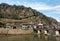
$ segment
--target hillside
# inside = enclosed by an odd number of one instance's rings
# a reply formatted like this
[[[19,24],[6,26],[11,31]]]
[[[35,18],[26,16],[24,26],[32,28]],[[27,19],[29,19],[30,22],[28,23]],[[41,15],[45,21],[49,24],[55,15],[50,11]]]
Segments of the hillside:
[[[0,21],[8,23],[6,22],[9,22],[10,19],[10,22],[14,20],[17,20],[14,22],[19,22],[17,21],[22,22],[28,22],[31,23],[29,22],[36,23],[40,23],[52,25],[53,24],[57,24],[57,22],[54,18],[48,17],[42,13],[29,7],[24,7],[23,5],[19,6],[21,5],[18,6],[14,5],[9,5],[5,3],[1,3],[0,6]]]

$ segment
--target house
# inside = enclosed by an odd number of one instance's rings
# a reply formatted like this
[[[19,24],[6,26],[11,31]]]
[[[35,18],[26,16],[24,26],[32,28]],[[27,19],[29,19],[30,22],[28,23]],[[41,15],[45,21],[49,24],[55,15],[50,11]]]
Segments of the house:
[[[21,27],[23,27],[21,28],[26,30],[29,29],[33,29],[33,24],[27,23],[22,23]]]
[[[21,25],[17,23],[15,24],[6,24],[6,28],[16,29],[21,28]]]
[[[20,23],[22,24],[17,23],[15,24],[6,24],[6,28],[18,29],[28,30],[29,29],[33,29],[33,24],[25,23]]]
[[[43,24],[39,23],[40,24],[34,24],[34,28],[37,29],[42,29],[43,28]]]

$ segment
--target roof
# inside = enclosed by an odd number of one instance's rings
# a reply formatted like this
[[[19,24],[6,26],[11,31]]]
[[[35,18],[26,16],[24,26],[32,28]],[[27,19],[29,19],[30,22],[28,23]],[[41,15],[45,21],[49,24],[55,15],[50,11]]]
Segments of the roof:
[[[9,25],[5,25],[8,26],[20,26],[20,24],[7,24]]]

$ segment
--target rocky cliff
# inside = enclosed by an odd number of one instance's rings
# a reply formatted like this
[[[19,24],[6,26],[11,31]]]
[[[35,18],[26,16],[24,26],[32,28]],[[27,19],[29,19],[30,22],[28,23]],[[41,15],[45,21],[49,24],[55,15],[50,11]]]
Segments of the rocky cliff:
[[[3,21],[5,20],[5,22],[7,22],[8,19],[9,22],[9,20],[13,21],[11,20],[17,20],[18,21],[19,20],[21,22],[28,22],[37,23],[50,24],[57,24],[57,21],[53,18],[47,16],[40,12],[29,7],[24,7],[23,5],[19,6],[21,5],[18,6],[14,5],[9,5],[5,3],[1,3],[0,6],[0,21]],[[7,19],[6,21],[5,18],[6,19]]]

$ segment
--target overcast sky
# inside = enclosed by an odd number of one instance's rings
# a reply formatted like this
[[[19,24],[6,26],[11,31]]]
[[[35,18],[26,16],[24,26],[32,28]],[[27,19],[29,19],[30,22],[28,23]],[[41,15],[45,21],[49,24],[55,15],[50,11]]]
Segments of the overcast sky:
[[[56,20],[60,22],[60,0],[0,0],[0,3],[5,3],[13,5],[14,4],[19,5],[23,5],[27,7],[30,7],[39,11],[40,12],[41,12],[47,16],[55,18]]]

